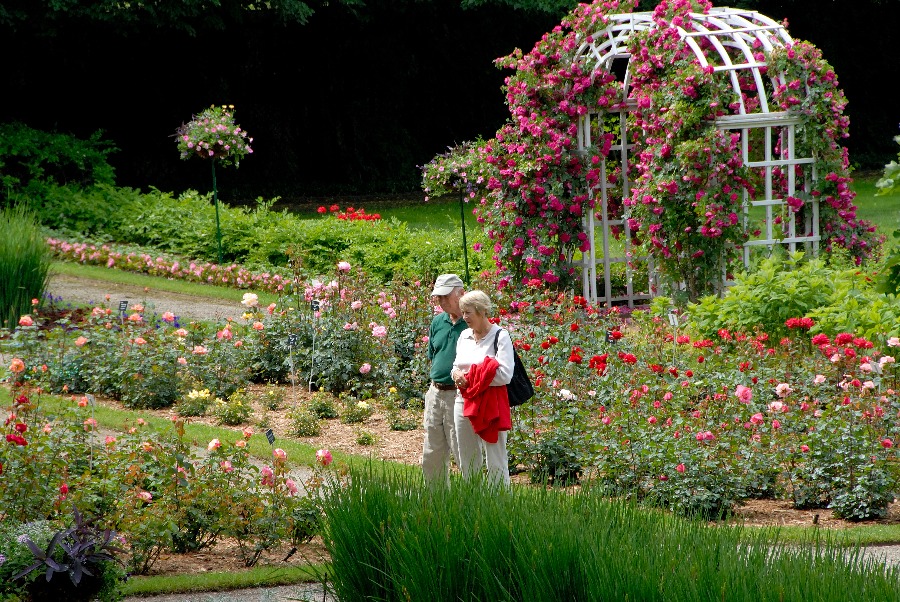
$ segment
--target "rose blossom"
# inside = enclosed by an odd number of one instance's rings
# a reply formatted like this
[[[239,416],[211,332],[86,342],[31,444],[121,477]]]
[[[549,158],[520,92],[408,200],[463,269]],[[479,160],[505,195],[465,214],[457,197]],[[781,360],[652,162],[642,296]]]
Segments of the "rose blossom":
[[[152,501],[153,497],[151,493],[147,491],[140,491],[137,495],[138,498],[143,501],[148,503]]]
[[[368,363],[364,363],[360,366],[359,371],[361,374],[365,374],[369,373],[371,369],[371,365]]]
[[[356,300],[351,303],[351,307],[353,310],[357,310],[361,308],[362,308],[363,304],[362,301]]]
[[[220,466],[224,472],[229,473],[230,473],[234,471],[234,469],[231,462],[227,460],[224,460],[220,462]]]
[[[242,299],[241,304],[247,307],[256,307],[258,304],[258,295],[251,293],[245,293]]]
[[[342,272],[347,272],[351,269],[351,265],[348,262],[344,261],[340,261],[337,265],[338,270]]]
[[[14,373],[20,373],[25,370],[25,366],[24,361],[18,358],[14,358],[11,362],[10,367],[9,365],[9,370]]]
[[[282,463],[286,462],[287,458],[287,454],[284,449],[278,448],[273,449],[273,456],[277,464],[278,463]]]
[[[221,447],[221,443],[219,439],[218,438],[214,438],[209,442],[207,446],[207,450],[211,452],[212,451],[219,449]]]
[[[167,311],[162,314],[162,320],[168,323],[173,323],[175,320],[175,314],[169,311]]]
[[[813,382],[816,384],[821,384],[825,382],[826,382],[826,378],[824,375],[818,374],[814,378]]]
[[[20,317],[19,322],[18,321],[19,326],[24,326],[26,327],[33,326],[34,322],[30,315],[24,315]]]
[[[781,383],[776,386],[776,393],[781,397],[785,397],[793,391],[789,384],[785,383]]]
[[[743,385],[738,385],[736,388],[735,393],[741,403],[749,404],[752,399],[752,389]]]
[[[316,461],[323,466],[329,466],[333,461],[333,457],[329,450],[322,448],[324,449],[319,449],[316,453]]]
[[[295,495],[298,493],[299,489],[295,482],[291,479],[286,479],[285,485],[291,495]]]

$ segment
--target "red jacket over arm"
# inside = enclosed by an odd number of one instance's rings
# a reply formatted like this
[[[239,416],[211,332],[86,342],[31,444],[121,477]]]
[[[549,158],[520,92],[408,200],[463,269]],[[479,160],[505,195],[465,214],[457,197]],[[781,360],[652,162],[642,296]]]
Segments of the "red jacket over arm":
[[[476,433],[485,441],[491,443],[497,443],[499,431],[511,430],[511,416],[506,386],[489,386],[493,379],[499,366],[497,360],[493,357],[488,356],[481,363],[472,365],[466,376],[468,387],[459,391],[464,400],[464,416],[469,418]]]

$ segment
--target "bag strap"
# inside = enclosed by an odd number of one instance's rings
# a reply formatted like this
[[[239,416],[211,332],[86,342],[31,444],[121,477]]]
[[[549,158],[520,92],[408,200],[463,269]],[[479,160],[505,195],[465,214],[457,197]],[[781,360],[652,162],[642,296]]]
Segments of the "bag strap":
[[[494,357],[496,358],[497,353],[498,349],[498,341],[500,332],[504,329],[498,327],[498,330],[495,336],[493,348],[494,350]]]

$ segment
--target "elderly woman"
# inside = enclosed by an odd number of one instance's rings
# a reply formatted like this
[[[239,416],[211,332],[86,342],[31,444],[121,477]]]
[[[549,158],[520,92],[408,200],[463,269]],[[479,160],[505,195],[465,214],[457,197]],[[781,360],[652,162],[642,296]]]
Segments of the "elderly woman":
[[[460,334],[456,349],[456,356],[451,375],[458,388],[454,412],[460,467],[464,478],[480,473],[486,457],[489,480],[508,486],[510,481],[506,444],[507,432],[511,427],[510,411],[506,388],[512,377],[514,366],[514,352],[509,333],[490,322],[491,300],[484,292],[476,290],[465,294],[459,300],[461,315],[469,327]]]

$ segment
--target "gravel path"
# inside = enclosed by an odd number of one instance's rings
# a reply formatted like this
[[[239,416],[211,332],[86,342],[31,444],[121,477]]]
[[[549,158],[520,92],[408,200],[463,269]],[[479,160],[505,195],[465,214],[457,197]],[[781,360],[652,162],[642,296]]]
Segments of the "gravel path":
[[[237,590],[226,592],[216,592],[166,595],[145,597],[126,597],[123,602],[281,602],[294,601],[317,602],[336,602],[333,597],[325,593],[321,584],[314,583],[295,585]]]
[[[244,308],[238,303],[165,291],[86,278],[56,274],[51,277],[48,292],[55,298],[61,298],[61,303],[86,304],[97,304],[105,301],[106,294],[110,296],[108,303],[116,305],[121,301],[128,301],[130,305],[141,303],[159,312],[170,311],[183,319],[209,320],[220,321],[228,317],[239,318]]]

